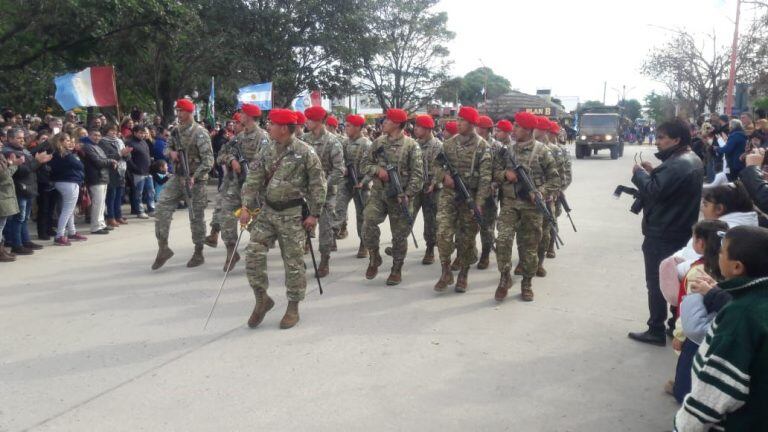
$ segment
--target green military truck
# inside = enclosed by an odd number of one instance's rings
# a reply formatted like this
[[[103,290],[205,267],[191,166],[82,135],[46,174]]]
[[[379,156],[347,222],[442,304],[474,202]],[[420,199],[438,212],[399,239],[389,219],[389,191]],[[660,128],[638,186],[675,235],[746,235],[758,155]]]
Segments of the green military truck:
[[[578,132],[575,147],[576,159],[582,159],[594,154],[596,155],[599,150],[608,149],[612,160],[623,156],[624,147],[623,134],[623,120],[620,107],[600,107],[585,109],[579,112]]]

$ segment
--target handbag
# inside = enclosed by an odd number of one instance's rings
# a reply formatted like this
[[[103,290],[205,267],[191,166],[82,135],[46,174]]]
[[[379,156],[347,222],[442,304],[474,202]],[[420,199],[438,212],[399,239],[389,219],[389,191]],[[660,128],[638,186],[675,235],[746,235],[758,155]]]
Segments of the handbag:
[[[79,204],[80,214],[87,214],[92,203],[88,188],[84,186],[80,188]]]

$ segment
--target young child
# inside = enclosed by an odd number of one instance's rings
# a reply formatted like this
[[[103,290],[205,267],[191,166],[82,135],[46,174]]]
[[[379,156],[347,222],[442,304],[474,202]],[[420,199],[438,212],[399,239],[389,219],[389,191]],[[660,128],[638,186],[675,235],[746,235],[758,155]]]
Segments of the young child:
[[[692,389],[675,418],[675,430],[680,432],[717,430],[734,431],[768,431],[768,416],[765,411],[768,406],[768,229],[758,227],[740,226],[731,229],[725,234],[719,257],[719,268],[726,281],[719,283],[720,288],[732,295],[733,299],[716,317],[698,351],[693,363]]]
[[[166,160],[158,159],[153,162],[150,168],[150,173],[151,173],[154,185],[155,193],[154,195],[155,203],[159,202],[160,194],[164,188],[167,182],[170,178],[168,174],[168,166]]]
[[[717,233],[728,231],[728,224],[718,220],[703,220],[693,226],[693,249],[701,257],[693,262],[680,285],[678,297],[679,311],[679,316],[674,329],[673,349],[680,353],[677,364],[674,382],[667,383],[667,391],[672,394],[678,402],[682,403],[684,396],[690,392],[691,382],[691,369],[694,356],[704,336],[692,337],[683,331],[691,317],[690,313],[700,310],[696,303],[690,304],[685,303],[689,296],[697,296],[701,298],[701,294],[691,294],[693,285],[700,279],[705,278],[718,281],[723,279],[718,264],[718,258],[721,247],[721,239]],[[707,326],[709,322],[704,322],[699,325]],[[710,318],[714,320],[714,314]]]

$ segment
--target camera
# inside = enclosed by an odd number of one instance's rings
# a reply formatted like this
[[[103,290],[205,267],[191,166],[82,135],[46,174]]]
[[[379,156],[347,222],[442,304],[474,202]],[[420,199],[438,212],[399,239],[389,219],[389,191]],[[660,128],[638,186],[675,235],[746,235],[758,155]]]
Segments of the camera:
[[[642,199],[638,190],[637,189],[621,185],[618,185],[615,190],[613,194],[615,199],[619,199],[622,193],[628,194],[634,198],[634,200],[630,208],[630,211],[635,214],[639,214],[642,210],[644,205]]]

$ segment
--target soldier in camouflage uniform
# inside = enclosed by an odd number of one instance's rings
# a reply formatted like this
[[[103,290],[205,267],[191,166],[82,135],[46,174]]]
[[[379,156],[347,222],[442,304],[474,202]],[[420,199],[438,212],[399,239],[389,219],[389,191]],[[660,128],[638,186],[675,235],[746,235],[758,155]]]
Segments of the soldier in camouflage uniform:
[[[533,195],[550,196],[559,190],[560,181],[555,160],[545,146],[533,138],[533,131],[537,125],[537,118],[530,113],[522,112],[515,115],[515,127],[514,131],[516,142],[506,149],[515,157],[517,163],[526,169],[537,190],[533,192],[524,190],[516,172],[508,164],[507,158],[499,160],[494,170],[494,180],[501,185],[501,209],[498,220],[497,261],[501,277],[495,295],[497,301],[503,300],[512,284],[511,267],[512,249],[516,233],[523,277],[521,288],[522,300],[533,301],[532,279],[535,275],[538,265],[538,246],[541,239],[543,218],[533,201]]]
[[[327,132],[333,135],[338,138],[341,143],[345,137],[338,131],[339,123],[337,118],[331,115],[329,115],[326,120],[326,128]]]
[[[305,132],[304,129],[306,121],[306,118],[303,112],[299,111],[294,111],[297,118],[297,122],[294,135],[297,139],[301,140],[303,137]]]
[[[476,244],[476,237],[480,228],[474,218],[471,210],[462,202],[457,202],[454,181],[449,172],[442,167],[435,165],[435,179],[441,179],[444,187],[440,194],[437,218],[438,229],[437,233],[439,254],[442,267],[442,275],[433,288],[439,292],[445,291],[448,285],[453,284],[453,274],[451,270],[450,257],[456,247],[457,259],[460,269],[455,287],[456,292],[462,293],[467,291],[469,267],[478,260]],[[451,164],[459,173],[474,201],[481,211],[485,201],[489,196],[492,168],[488,143],[474,131],[479,116],[477,110],[471,107],[462,107],[459,111],[458,134],[443,143],[443,152]]]
[[[435,126],[433,118],[428,115],[420,115],[416,117],[414,134],[420,147],[423,161],[424,187],[414,198],[413,205],[413,218],[416,219],[420,209],[423,210],[424,225],[423,236],[426,243],[426,250],[421,264],[428,265],[434,263],[434,250],[437,243],[437,205],[442,182],[436,182],[434,176],[435,158],[442,150],[442,144],[432,133]]]
[[[362,240],[363,213],[364,203],[368,200],[369,194],[368,184],[353,184],[348,167],[353,166],[358,176],[358,182],[362,182],[362,160],[366,152],[370,150],[371,142],[361,132],[366,120],[360,115],[349,115],[346,119],[346,132],[347,136],[342,145],[344,155],[346,180],[340,185],[337,200],[335,226],[339,233],[339,238],[345,238],[346,227],[348,214],[348,206],[350,201],[354,201],[356,212],[356,223],[357,233],[360,240],[357,258],[366,258],[368,254]]]
[[[482,245],[481,255],[477,265],[478,269],[483,270],[489,268],[489,257],[495,242],[495,229],[498,210],[498,184],[492,180],[490,184],[489,197],[484,203],[483,208],[483,224],[480,228],[481,243]],[[494,125],[490,117],[486,116],[479,116],[476,131],[478,135],[486,141],[491,155],[491,167],[495,166],[495,164],[501,145],[494,137],[492,133]]]
[[[316,106],[305,109],[305,115],[307,119],[306,125],[308,130],[304,135],[302,140],[313,147],[321,161],[327,182],[327,194],[319,221],[319,249],[321,256],[321,261],[318,267],[318,277],[326,277],[329,272],[330,253],[335,245],[335,234],[333,230],[333,225],[335,218],[336,199],[338,186],[344,174],[344,167],[343,150],[341,144],[335,135],[327,131],[324,122],[328,113],[321,107]]]
[[[206,129],[194,121],[193,115],[195,107],[191,100],[181,99],[175,104],[180,125],[173,131],[164,153],[174,165],[174,175],[166,184],[156,209],[155,234],[160,248],[152,266],[153,270],[159,269],[169,259],[173,256],[173,252],[168,246],[169,231],[173,214],[179,202],[184,196],[184,182],[189,181],[191,188],[191,202],[186,203],[192,207],[193,214],[190,221],[193,242],[195,246],[195,252],[186,267],[195,267],[204,263],[203,250],[206,231],[204,211],[207,205],[206,186],[209,172],[213,166],[214,161],[210,135]],[[189,173],[184,173],[179,152],[184,151],[188,163]]]
[[[362,164],[363,184],[373,181],[370,197],[364,210],[363,240],[369,252],[369,265],[364,276],[369,280],[375,278],[383,261],[379,252],[380,230],[378,226],[388,215],[392,236],[392,245],[393,266],[386,285],[395,285],[400,284],[402,267],[407,251],[407,240],[411,227],[402,210],[401,203],[405,203],[409,210],[414,197],[423,187],[423,163],[418,143],[402,133],[408,119],[406,112],[400,109],[388,109],[382,128],[382,135],[374,141],[369,152],[365,154]],[[390,197],[391,188],[390,177],[386,169],[384,158],[379,152],[383,152],[387,159],[397,170],[403,191],[402,195]]]
[[[238,236],[238,223],[234,212],[242,206],[240,193],[247,174],[250,161],[258,161],[257,157],[260,151],[268,145],[269,139],[267,133],[257,125],[258,120],[261,116],[261,111],[258,106],[251,104],[242,104],[242,121],[243,129],[238,135],[223,146],[216,161],[224,167],[224,178],[220,191],[222,211],[220,217],[223,240],[227,249],[227,255],[223,270],[230,270],[241,259],[235,248]]]
[[[222,195],[222,181],[219,186],[218,192],[214,200],[214,209],[210,226],[211,230],[209,235],[205,239],[204,244],[215,249],[218,245],[219,235],[221,231]],[[232,118],[235,134],[239,134],[243,129],[239,112],[236,112]]]
[[[554,143],[557,145],[562,168],[560,172],[561,178],[561,194],[563,194],[572,181],[572,165],[569,152],[564,143],[561,143],[560,136],[561,131],[560,127],[557,123],[553,123],[552,128],[549,132],[550,142]],[[551,238],[549,244],[546,257],[551,259],[556,257],[554,241],[554,238]],[[562,214],[563,210],[560,201],[556,201],[554,217],[557,218]]]
[[[269,114],[269,135],[272,140],[250,165],[250,169],[242,189],[243,205],[240,216],[240,223],[247,226],[261,199],[264,204],[252,223],[250,242],[246,251],[246,275],[256,297],[256,304],[248,321],[248,327],[255,328],[262,322],[267,312],[274,306],[274,302],[267,294],[269,282],[267,275],[267,251],[276,240],[279,245],[285,272],[285,283],[289,304],[279,326],[284,329],[293,327],[299,320],[298,303],[304,299],[306,290],[305,266],[303,256],[303,250],[307,237],[307,232],[312,230],[318,221],[326,194],[326,182],[321,163],[313,148],[294,137],[296,116],[293,111],[282,109],[272,109]],[[306,203],[308,214],[305,219],[302,215],[302,206]]]

